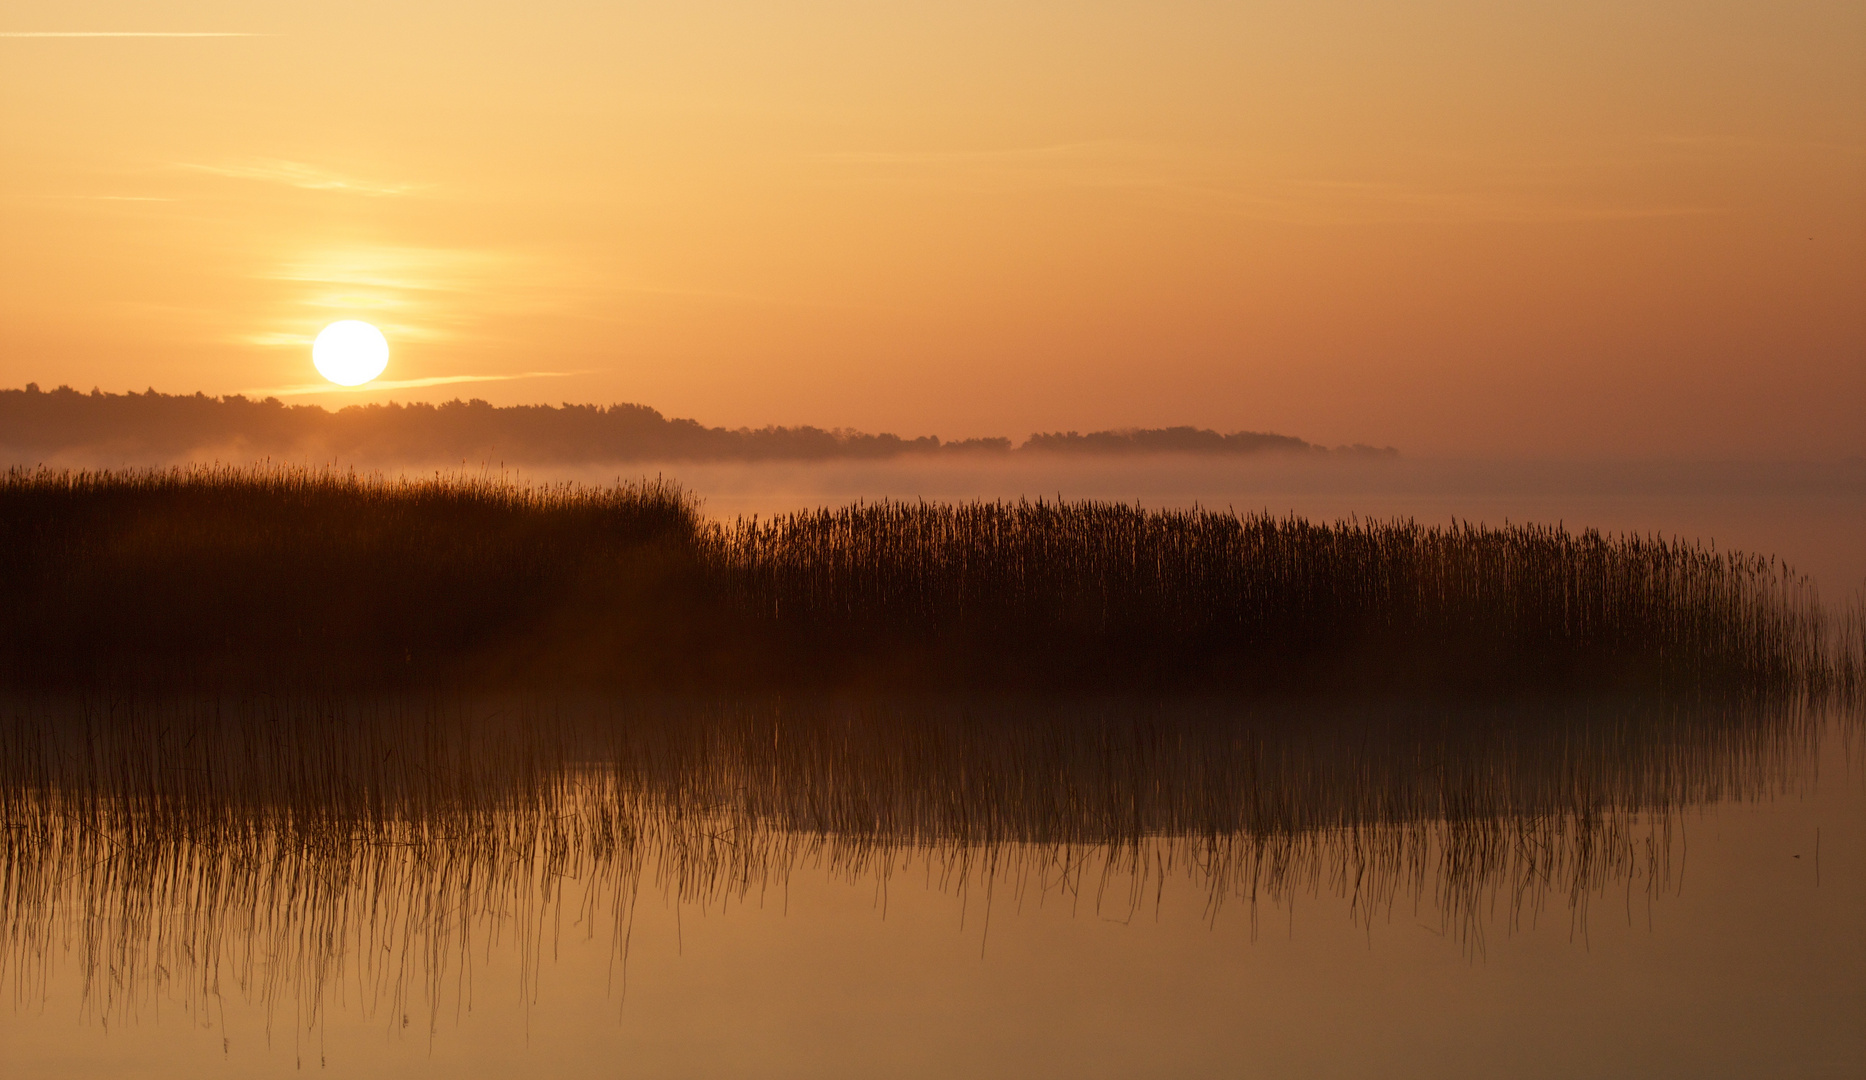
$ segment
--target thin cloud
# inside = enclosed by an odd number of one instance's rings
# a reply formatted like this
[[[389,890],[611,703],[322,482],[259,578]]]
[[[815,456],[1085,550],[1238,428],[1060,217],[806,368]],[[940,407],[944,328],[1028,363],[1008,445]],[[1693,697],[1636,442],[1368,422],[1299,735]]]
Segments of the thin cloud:
[[[1712,216],[1730,213],[1727,207],[1701,205],[1630,204],[1589,200],[1556,192],[1513,190],[1506,188],[1491,190],[1458,190],[1379,182],[1314,179],[1292,183],[1291,187],[1337,196],[1336,212],[1348,217],[1372,213],[1370,220],[1549,222],[1617,221]]]
[[[279,36],[274,34],[243,32],[164,32],[142,31],[112,32],[68,32],[43,31],[39,32],[0,32],[0,37],[9,38],[238,38]]]
[[[280,396],[296,396],[312,394],[358,392],[426,387],[449,384],[519,380],[535,378],[567,377],[591,373],[586,371],[564,372],[530,372],[502,375],[465,375],[441,376],[401,380],[379,380],[353,387],[346,387],[331,383],[303,384],[280,387],[245,389],[237,392],[243,395],[253,397]]]
[[[856,182],[931,184],[947,187],[998,189],[1004,185],[1050,187],[1055,186],[1141,188],[1161,186],[1172,178],[1201,170],[1201,157],[1176,144],[1117,140],[1086,141],[1013,147],[928,150],[852,150],[808,155],[803,159],[837,169],[841,178]]]
[[[1621,204],[1533,191],[1446,190],[1373,181],[1313,179],[1305,180],[1274,180],[1234,186],[1218,183],[1162,183],[1156,190],[1188,199],[1187,207],[1241,219],[1317,225],[1388,223],[1501,222],[1517,223],[1596,222],[1720,216],[1732,212],[1726,207],[1707,205]]]
[[[357,178],[303,163],[278,159],[267,159],[238,163],[215,165],[192,163],[177,163],[175,167],[227,178],[281,184],[306,190],[333,191],[373,196],[399,196],[418,190],[424,185],[389,183]]]
[[[1076,157],[1091,154],[1148,152],[1152,148],[1135,144],[1115,141],[1089,141],[1083,142],[1008,148],[931,151],[843,151],[809,155],[814,159],[849,162],[891,164],[928,164],[1012,162]]]
[[[1719,216],[1731,210],[1714,205],[1625,204],[1590,193],[1589,184],[1550,185],[1544,175],[1550,167],[1573,169],[1577,163],[1465,162],[1463,172],[1494,176],[1496,183],[1449,187],[1359,179],[1309,178],[1288,174],[1290,163],[1265,162],[1179,144],[1112,139],[991,149],[850,151],[811,155],[812,160],[851,167],[845,175],[858,180],[996,189],[1009,185],[1124,190],[1143,197],[1169,200],[1184,209],[1255,220],[1316,224],[1476,221],[1515,222],[1590,222]]]
[[[460,291],[481,285],[512,260],[508,256],[474,250],[378,246],[338,247],[310,251],[261,275],[273,280],[408,291]]]
[[[68,200],[131,202],[170,202],[179,201],[171,197],[114,195],[61,194],[43,194],[40,198]]]

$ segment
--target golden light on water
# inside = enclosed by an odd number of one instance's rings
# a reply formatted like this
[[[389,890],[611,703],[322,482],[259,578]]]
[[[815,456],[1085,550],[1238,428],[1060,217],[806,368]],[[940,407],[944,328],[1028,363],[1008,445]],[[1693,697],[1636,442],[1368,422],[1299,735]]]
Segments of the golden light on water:
[[[333,383],[344,386],[359,386],[380,376],[387,366],[389,349],[385,336],[374,326],[358,320],[342,320],[326,326],[315,339],[312,350],[313,362],[320,374]]]

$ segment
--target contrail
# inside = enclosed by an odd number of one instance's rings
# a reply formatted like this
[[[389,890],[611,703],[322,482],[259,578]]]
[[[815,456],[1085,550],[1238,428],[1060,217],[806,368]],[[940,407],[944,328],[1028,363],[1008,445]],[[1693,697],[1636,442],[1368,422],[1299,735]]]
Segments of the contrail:
[[[0,37],[9,38],[222,38],[276,36],[271,34],[240,32],[0,32]]]

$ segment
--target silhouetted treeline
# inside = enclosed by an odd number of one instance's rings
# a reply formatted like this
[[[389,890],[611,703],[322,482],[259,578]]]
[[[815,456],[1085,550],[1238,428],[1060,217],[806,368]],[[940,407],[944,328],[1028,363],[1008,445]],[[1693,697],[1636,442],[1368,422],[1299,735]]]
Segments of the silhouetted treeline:
[[[0,449],[18,460],[69,452],[164,460],[210,452],[226,460],[262,457],[415,461],[488,461],[548,463],[637,460],[785,460],[876,459],[905,455],[1006,454],[1015,452],[1236,454],[1270,452],[1313,454],[1331,452],[1294,437],[1249,433],[1226,434],[1191,428],[1035,435],[1017,452],[1008,437],[943,441],[934,435],[914,438],[811,427],[718,428],[687,419],[670,419],[643,404],[494,406],[484,401],[355,405],[332,412],[315,405],[285,405],[275,398],[255,400],[240,396],[82,393],[65,386],[46,393],[31,383],[23,390],[0,390]],[[1391,454],[1396,451],[1355,446],[1332,452]]]
[[[1311,454],[1327,450],[1296,437],[1264,433],[1240,432],[1225,435],[1212,430],[1179,426],[1168,428],[1092,432],[1085,435],[1075,432],[1034,434],[1020,448],[1025,451],[1085,454],[1215,454],[1234,455],[1273,452]],[[1378,448],[1361,444],[1336,448],[1333,452],[1375,456],[1397,456],[1397,449],[1390,447]]]
[[[1427,528],[1408,521],[1320,523],[1196,510],[1155,512],[1106,503],[879,504],[728,523],[707,522],[673,485],[523,488],[475,480],[379,481],[336,472],[202,470],[135,473],[8,472],[0,490],[0,685],[364,686],[569,683],[655,689],[867,686],[1257,690],[1349,685],[1432,691],[1499,687],[1819,687],[1856,677],[1861,658],[1836,654],[1810,587],[1770,560],[1675,542],[1531,526]]]

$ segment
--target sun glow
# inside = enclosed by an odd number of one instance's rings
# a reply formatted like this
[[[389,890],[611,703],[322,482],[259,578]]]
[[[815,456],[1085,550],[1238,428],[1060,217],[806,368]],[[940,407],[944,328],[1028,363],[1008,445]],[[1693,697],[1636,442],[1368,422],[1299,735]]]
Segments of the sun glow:
[[[357,386],[374,380],[386,369],[390,349],[385,337],[375,326],[356,320],[343,320],[328,325],[317,335],[312,348],[313,362],[320,374],[333,383],[344,386]]]

